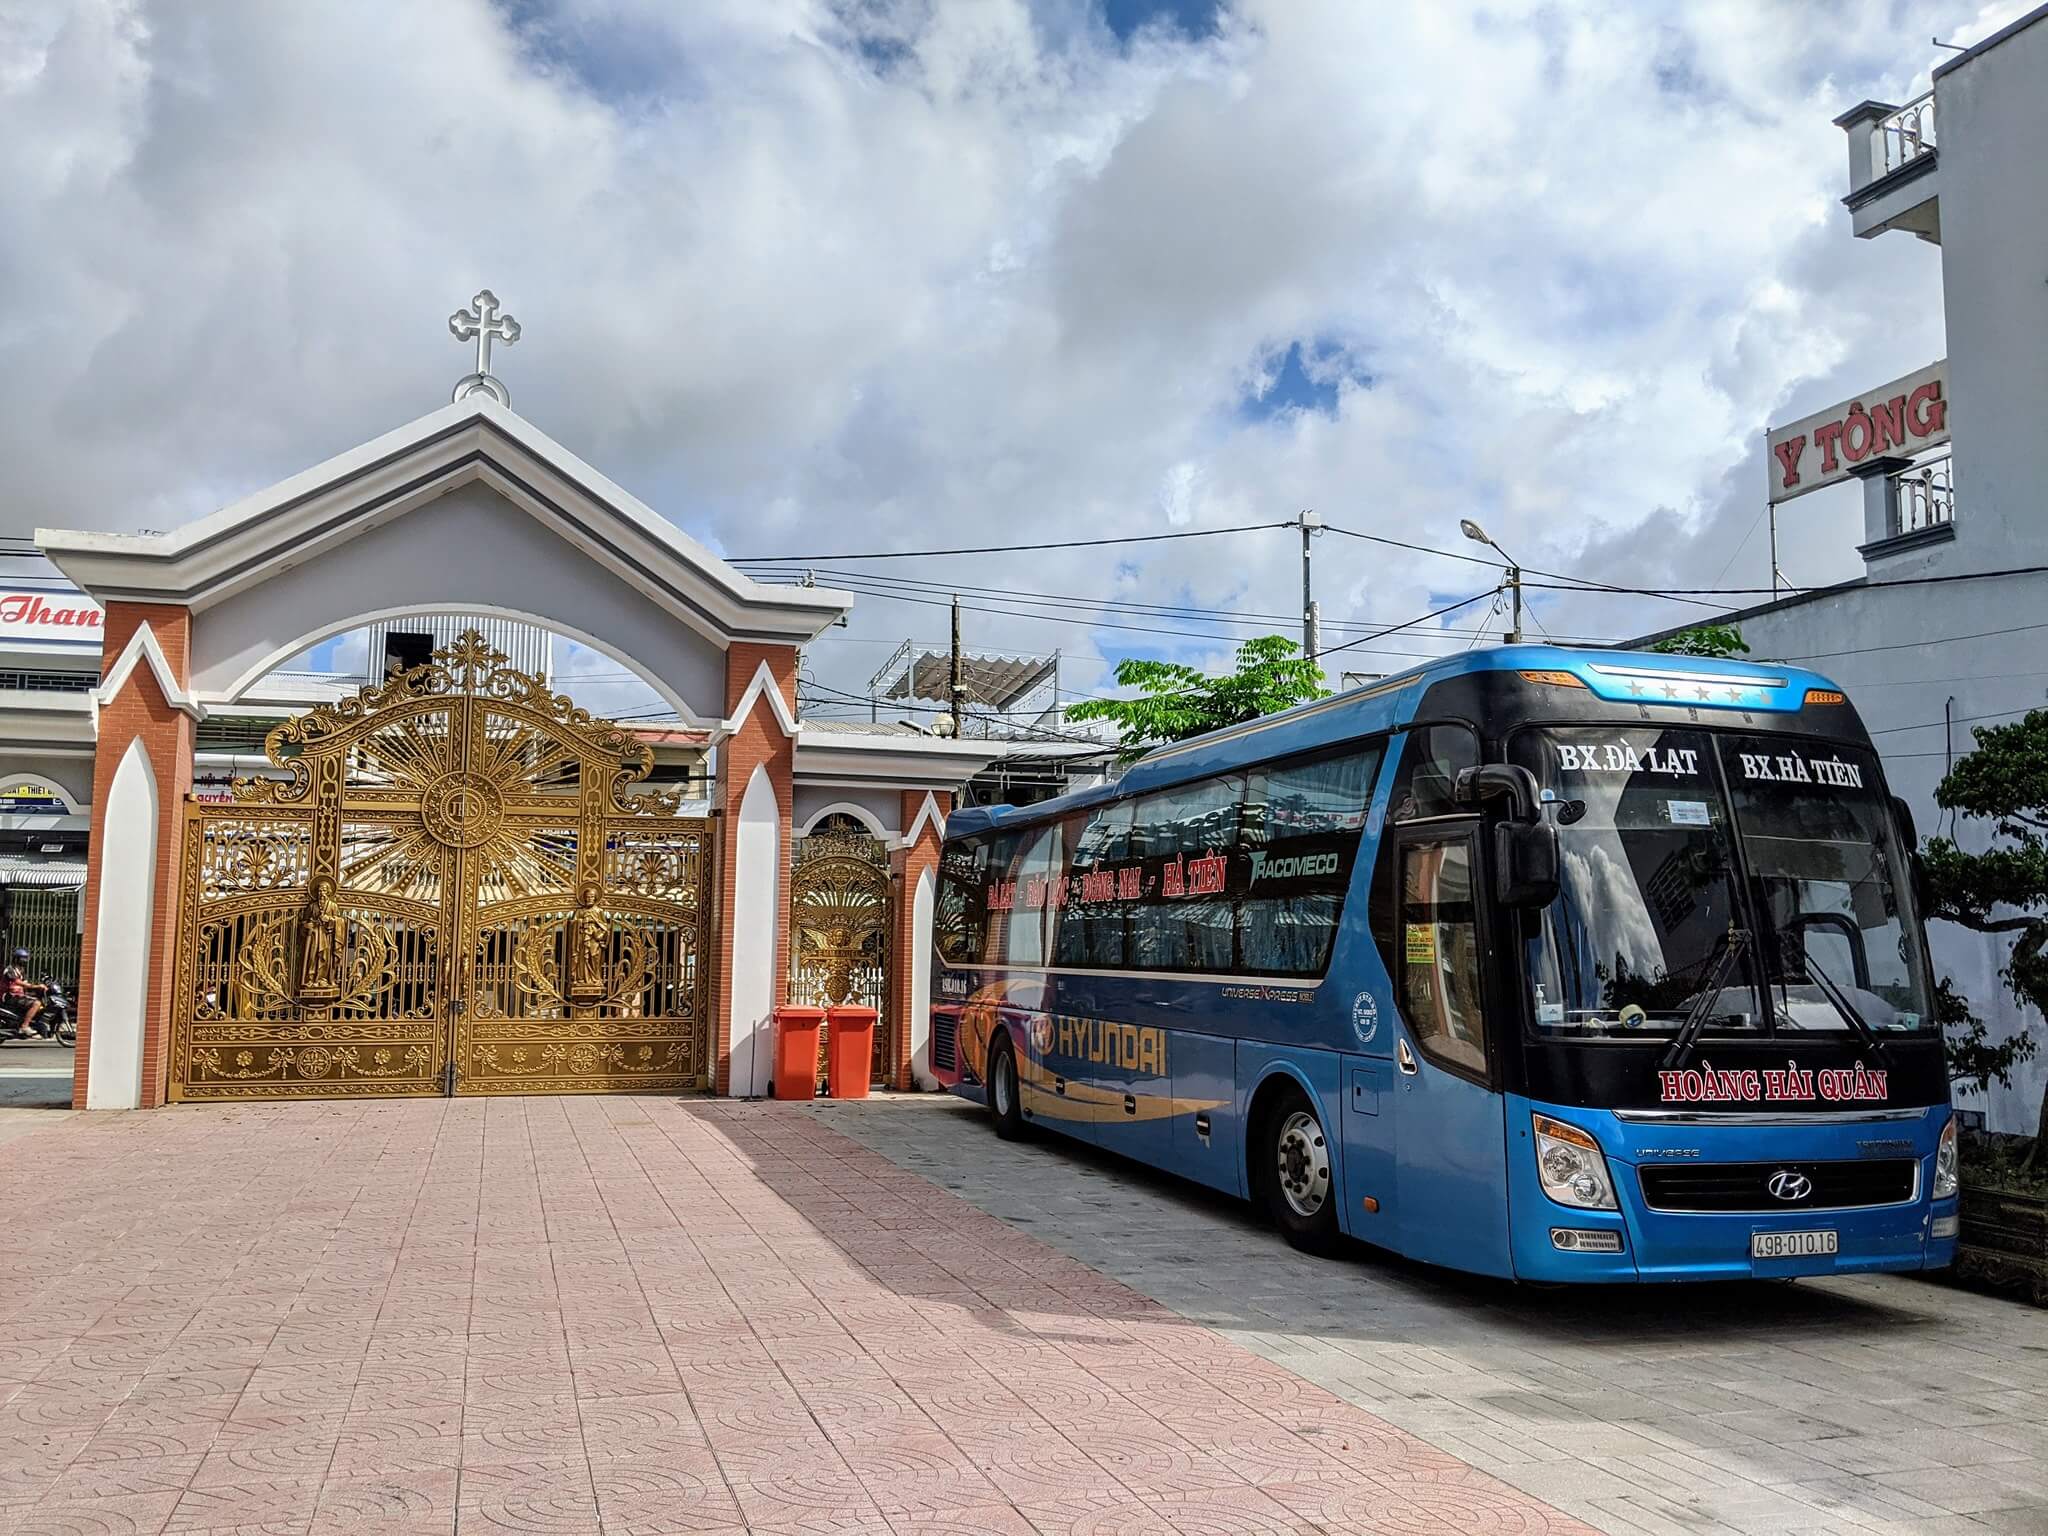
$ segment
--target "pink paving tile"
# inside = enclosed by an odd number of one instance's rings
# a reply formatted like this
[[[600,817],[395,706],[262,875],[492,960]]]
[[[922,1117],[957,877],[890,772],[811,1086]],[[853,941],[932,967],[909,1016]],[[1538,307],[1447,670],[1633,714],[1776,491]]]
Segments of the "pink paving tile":
[[[1555,1514],[967,1205],[785,1106],[639,1099],[249,1106],[67,1121],[42,1134],[65,1149],[53,1180],[6,1180],[21,1143],[0,1147],[0,1229],[32,1234],[0,1277],[72,1277],[55,1304],[8,1309],[0,1337],[0,1493],[7,1513],[119,1505],[182,1530],[304,1532],[605,1531],[975,1533],[1341,1529],[1563,1531]]]
[[[160,1492],[84,1500],[48,1498],[32,1508],[12,1509],[0,1507],[0,1528],[13,1536],[155,1536],[164,1530],[180,1497],[177,1492]]]

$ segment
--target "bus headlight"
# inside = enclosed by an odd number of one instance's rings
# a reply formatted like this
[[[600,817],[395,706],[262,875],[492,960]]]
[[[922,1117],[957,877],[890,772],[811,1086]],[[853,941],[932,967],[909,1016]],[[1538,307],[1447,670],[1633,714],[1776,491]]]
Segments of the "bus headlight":
[[[1956,1122],[1952,1115],[1941,1134],[1935,1160],[1932,1198],[1937,1200],[1955,1197],[1959,1191],[1958,1150]]]
[[[1613,1186],[1603,1155],[1596,1141],[1587,1132],[1537,1113],[1532,1116],[1538,1174],[1545,1193],[1560,1204],[1583,1209],[1614,1210],[1618,1208]]]

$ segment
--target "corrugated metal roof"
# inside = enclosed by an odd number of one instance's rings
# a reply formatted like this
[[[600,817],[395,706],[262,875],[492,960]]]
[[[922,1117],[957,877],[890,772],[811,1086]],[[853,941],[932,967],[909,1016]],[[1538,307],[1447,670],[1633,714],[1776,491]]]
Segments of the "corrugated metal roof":
[[[968,702],[1002,709],[1051,679],[1057,666],[1057,658],[1036,656],[1020,657],[962,655],[962,686]],[[882,697],[945,701],[950,698],[950,653],[928,650],[917,655],[906,669],[887,689]]]
[[[44,859],[30,855],[0,854],[0,884],[40,887],[81,887],[86,883],[87,865],[81,860]]]

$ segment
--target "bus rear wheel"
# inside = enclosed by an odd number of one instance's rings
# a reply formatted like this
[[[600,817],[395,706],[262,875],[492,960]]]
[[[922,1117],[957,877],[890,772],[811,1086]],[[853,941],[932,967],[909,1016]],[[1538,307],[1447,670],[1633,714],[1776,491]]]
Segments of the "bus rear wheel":
[[[1287,1086],[1263,1118],[1257,1163],[1266,1210],[1292,1247],[1324,1256],[1336,1250],[1339,1236],[1330,1149],[1323,1128],[1308,1097],[1298,1087]]]
[[[1022,1115],[1015,1052],[1007,1034],[998,1034],[991,1046],[988,1065],[988,1105],[994,1130],[999,1139],[1014,1141],[1025,1138],[1028,1128]]]

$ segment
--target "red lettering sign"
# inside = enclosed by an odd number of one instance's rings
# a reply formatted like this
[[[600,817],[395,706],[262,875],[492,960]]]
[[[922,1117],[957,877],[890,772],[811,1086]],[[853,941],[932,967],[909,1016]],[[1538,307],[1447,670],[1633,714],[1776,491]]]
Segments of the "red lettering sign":
[[[1883,1102],[1888,1096],[1888,1070],[1868,1068],[1860,1061],[1852,1068],[1802,1069],[1793,1061],[1783,1069],[1715,1069],[1703,1060],[1697,1068],[1659,1070],[1660,1100],[1664,1103],[1850,1102]]]
[[[100,607],[79,594],[26,591],[0,591],[0,638],[72,640],[97,643],[103,617]]]

